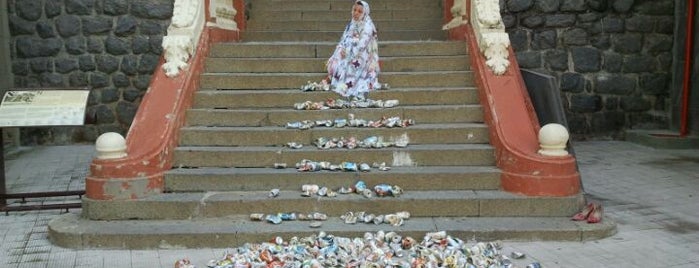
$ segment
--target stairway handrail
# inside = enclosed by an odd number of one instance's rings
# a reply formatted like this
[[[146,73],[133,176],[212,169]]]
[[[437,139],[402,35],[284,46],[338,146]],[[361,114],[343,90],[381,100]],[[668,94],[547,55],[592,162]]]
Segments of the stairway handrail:
[[[449,30],[449,37],[453,40],[461,40],[467,42],[474,78],[478,87],[480,101],[483,108],[485,121],[489,127],[491,145],[495,146],[496,160],[496,165],[502,170],[501,181],[502,188],[507,191],[532,196],[568,196],[581,193],[580,176],[577,169],[575,159],[572,155],[555,157],[545,156],[538,154],[539,144],[538,139],[539,123],[530,100],[516,60],[510,61],[500,74],[487,63],[489,59],[482,52],[474,25],[460,25]],[[516,59],[514,51],[508,46],[499,54],[507,58]],[[474,0],[466,3],[467,14],[473,16],[472,5]],[[445,21],[451,20],[453,15],[445,7]],[[456,0],[446,0],[446,6],[451,6]],[[497,0],[480,0],[497,2]],[[495,25],[502,23],[495,21]]]
[[[239,30],[222,27],[222,16],[230,16],[231,12],[217,12],[216,8],[221,5],[243,11],[244,7],[244,0],[205,0],[201,11],[189,13],[205,17],[198,26],[193,20],[191,24],[184,22],[182,26],[202,27],[201,32],[189,28],[189,33],[198,35],[178,39],[193,43],[174,48],[181,51],[172,54],[179,62],[172,61],[175,69],[167,68],[165,57],[161,57],[160,61],[152,76],[148,90],[144,96],[126,137],[127,157],[115,159],[93,159],[90,165],[90,172],[86,179],[86,198],[101,200],[113,200],[136,199],[158,194],[164,191],[164,172],[172,168],[175,147],[177,146],[180,127],[184,124],[185,113],[192,103],[194,92],[198,89],[201,71],[212,43],[239,40]],[[244,25],[243,12],[237,12],[234,19],[240,25]],[[194,0],[178,0],[179,7],[184,8]],[[169,29],[167,34],[187,32],[181,29]],[[190,55],[190,59],[183,59],[182,49]],[[177,70],[176,75],[173,70]]]

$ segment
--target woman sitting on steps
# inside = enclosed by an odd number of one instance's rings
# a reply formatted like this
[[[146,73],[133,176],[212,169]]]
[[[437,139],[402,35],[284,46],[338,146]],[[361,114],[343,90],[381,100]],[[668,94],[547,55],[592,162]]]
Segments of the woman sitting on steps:
[[[357,1],[353,6],[351,20],[346,27],[338,45],[332,55],[326,63],[328,75],[323,81],[323,84],[329,84],[331,89],[344,97],[362,100],[367,99],[369,92],[380,89],[383,85],[378,82],[378,76],[380,72],[377,36],[377,32],[374,24],[370,16],[370,8],[368,3],[364,1]]]

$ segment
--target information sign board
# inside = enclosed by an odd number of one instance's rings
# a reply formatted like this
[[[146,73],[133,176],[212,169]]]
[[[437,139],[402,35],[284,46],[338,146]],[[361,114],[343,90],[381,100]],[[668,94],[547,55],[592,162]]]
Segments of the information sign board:
[[[89,89],[81,90],[58,90],[53,89],[49,90],[12,90],[5,93],[0,104],[0,127],[17,127],[40,126],[71,126],[84,124],[86,106],[89,94]]]

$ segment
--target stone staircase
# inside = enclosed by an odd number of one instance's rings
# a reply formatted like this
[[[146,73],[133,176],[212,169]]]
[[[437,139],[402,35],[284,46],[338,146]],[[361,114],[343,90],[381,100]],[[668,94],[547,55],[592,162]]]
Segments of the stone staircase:
[[[294,110],[293,103],[307,101],[320,101],[338,97],[333,92],[302,92],[299,88],[308,81],[319,81],[324,75],[324,65],[349,18],[351,2],[310,0],[296,1],[252,0],[247,31],[243,33],[243,42],[215,44],[206,62],[200,86],[181,132],[173,169],[165,175],[165,194],[138,200],[112,201],[84,200],[82,217],[65,217],[51,224],[50,235],[55,244],[72,247],[154,248],[159,247],[228,247],[254,241],[266,241],[275,236],[302,236],[322,230],[343,236],[359,236],[366,231],[393,230],[417,237],[441,229],[464,239],[551,240],[582,240],[608,236],[614,225],[575,223],[567,218],[581,207],[583,195],[564,197],[527,197],[500,191],[500,172],[495,166],[495,159],[470,69],[465,43],[448,41],[441,29],[441,0],[384,0],[372,2],[372,16],[379,31],[382,70],[380,81],[391,85],[391,89],[370,93],[370,99],[398,99],[401,105],[393,108]],[[351,114],[369,120],[395,116],[414,120],[417,124],[403,128],[315,128],[303,130],[285,128],[286,122],[346,118]],[[301,197],[301,184],[316,184],[334,189],[353,185],[361,179],[370,187],[382,183],[401,186],[405,192],[399,197],[366,197],[356,194],[341,194],[336,197]],[[410,140],[406,148],[356,149],[317,149],[311,144],[317,137],[342,137],[362,138],[370,136]],[[389,164],[391,171],[350,172],[332,171],[298,172],[292,166],[303,159],[339,163],[344,161]],[[278,213],[283,212],[323,212],[329,216],[319,229],[309,228],[309,221],[286,221],[277,225],[249,220],[250,213]],[[412,215],[402,226],[344,223],[339,216],[349,211],[365,211],[376,215],[407,211]],[[299,142],[305,145],[301,150],[284,147],[287,142]],[[268,198],[268,192],[275,187],[282,190],[277,198]],[[291,168],[275,170],[274,163],[285,163]]]

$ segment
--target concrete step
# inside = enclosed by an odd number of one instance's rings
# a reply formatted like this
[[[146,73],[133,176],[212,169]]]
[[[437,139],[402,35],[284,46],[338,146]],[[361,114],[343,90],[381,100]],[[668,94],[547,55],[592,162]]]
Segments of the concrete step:
[[[362,180],[369,185],[375,185],[383,183],[391,185],[398,185],[406,191],[414,191],[423,190],[427,191],[446,190],[498,190],[500,186],[500,170],[491,166],[437,166],[433,167],[393,167],[387,172],[332,172],[328,171],[312,172],[299,172],[294,168],[279,169],[259,168],[202,168],[194,169],[178,168],[168,171],[165,177],[165,191],[172,192],[238,191],[265,191],[275,188],[283,190],[298,190],[302,184],[317,184],[333,189],[349,186],[347,184]]]
[[[308,101],[323,101],[329,99],[338,98],[338,94],[331,91],[327,91],[303,92],[298,89],[290,90],[207,90],[203,89],[196,92],[192,108],[290,108],[291,104]],[[426,105],[443,104],[447,105],[462,104],[479,104],[478,97],[478,93],[475,88],[392,88],[389,90],[379,90],[370,93],[369,98],[382,100],[399,99],[401,106],[416,105]]]
[[[385,224],[346,224],[338,218],[332,218],[324,222],[320,229],[309,228],[309,221],[290,221],[277,225],[261,222],[254,222],[243,216],[190,220],[159,220],[155,221],[137,220],[113,221],[94,221],[85,219],[74,213],[68,213],[55,218],[48,225],[48,236],[52,243],[61,247],[81,249],[100,248],[126,249],[219,248],[229,248],[241,246],[247,243],[262,243],[280,235],[286,242],[293,237],[303,237],[317,235],[320,230],[338,237],[363,237],[364,232],[394,231],[405,237],[412,237],[418,241],[428,232],[445,231],[450,235],[466,241],[474,240],[479,241],[574,241],[578,242],[599,239],[613,235],[616,231],[616,224],[611,220],[606,219],[598,224],[570,221],[568,217],[538,217],[534,216],[518,217],[435,217],[413,218],[406,220],[403,226],[395,227]]]
[[[180,132],[179,146],[278,146],[282,147],[289,142],[301,143],[306,147],[313,147],[313,142],[320,137],[332,138],[349,137],[355,137],[360,141],[370,136],[383,137],[385,141],[409,141],[409,145],[428,144],[455,144],[478,143],[489,143],[489,133],[486,124],[460,123],[458,124],[423,124],[402,128],[343,128],[319,127],[303,131],[274,126],[266,127],[207,127],[201,126],[183,127]]]
[[[413,119],[416,124],[441,123],[454,123],[483,122],[483,115],[482,106],[478,105],[427,105],[423,106],[413,106],[384,109],[342,109],[301,111],[290,108],[286,109],[192,109],[188,110],[186,116],[186,124],[190,126],[285,126],[290,122],[309,120],[333,120],[337,118],[347,118],[350,113],[354,114],[356,119],[378,120],[385,116],[389,117],[398,116],[404,119]]]
[[[299,58],[297,57],[310,58],[327,58],[332,54],[337,44],[334,39],[333,42],[252,42],[230,43],[219,43],[213,44],[209,56],[211,58],[221,57],[254,58],[271,57],[275,58],[286,57]],[[379,41],[379,47],[380,57],[421,56],[437,56],[460,55],[466,55],[467,49],[465,42],[443,41]],[[336,39],[340,39],[338,35]]]
[[[319,81],[327,75],[326,73],[227,73],[223,74],[219,73],[203,73],[201,76],[200,87],[204,88],[219,89],[280,89],[299,88],[304,85],[309,81]],[[466,87],[473,86],[473,79],[471,71],[444,71],[440,72],[381,72],[379,79],[382,83],[387,83],[394,87]]]
[[[241,40],[244,42],[261,42],[280,41],[293,42],[291,41],[302,42],[319,41],[321,42],[338,41],[342,34],[342,30],[336,31],[246,31],[241,33]],[[379,32],[378,40],[397,41],[420,40],[446,40],[447,32],[440,29],[422,30],[400,30]]]
[[[249,15],[249,24],[253,25],[258,21],[335,21],[339,19],[344,19],[349,22],[351,15],[351,4],[348,3],[346,10],[259,10],[251,9]],[[443,17],[443,10],[439,8],[432,8],[392,9],[394,8],[374,10],[372,6],[372,10],[370,15],[372,19],[383,20],[423,20]]]
[[[334,31],[343,30],[349,22],[344,18],[337,18],[336,20],[316,21],[268,21],[256,20],[253,24],[248,24],[246,30],[255,31],[275,30],[278,31]],[[434,18],[419,20],[414,19],[404,20],[373,20],[376,27],[379,33],[392,31],[409,29],[418,30],[432,30],[441,29],[444,22],[439,16]]]
[[[366,163],[370,164],[375,162],[380,163],[385,162],[391,166],[478,166],[495,164],[493,147],[488,144],[431,144],[429,145],[410,145],[405,148],[388,148],[321,150],[314,148],[293,149],[282,147],[254,147],[250,146],[242,147],[194,146],[180,146],[175,149],[173,160],[173,167],[266,167],[273,168],[275,163],[285,163],[289,166],[293,166],[305,158],[316,161],[326,161],[336,164],[344,162]]]
[[[299,190],[287,191],[280,191],[279,196],[275,198],[269,198],[268,191],[238,191],[187,193],[167,193],[137,200],[109,201],[95,200],[87,198],[83,199],[82,213],[84,217],[94,220],[114,220],[137,219],[145,220],[168,219],[195,219],[240,216],[248,216],[252,213],[270,214],[295,212],[304,214],[315,212],[325,213],[329,217],[338,217],[350,211],[364,211],[375,214],[389,214],[401,211],[408,211],[412,217],[529,217],[533,216],[560,217],[567,217],[577,212],[584,202],[582,195],[567,197],[526,197],[501,191],[485,190],[419,191],[406,191],[398,197],[377,197],[367,198],[359,194],[340,194],[335,197],[302,197],[299,184]]]
[[[344,11],[348,13],[352,9],[353,2],[344,0],[340,1],[316,0],[305,0],[301,1],[256,1],[251,3],[250,9],[255,11],[264,10],[276,10],[299,11],[326,11],[330,10],[339,11]],[[383,0],[369,3],[372,12],[380,10],[397,10],[420,9],[430,8],[435,9],[443,7],[441,1],[425,0]]]
[[[317,73],[326,71],[327,56],[322,58],[207,58],[205,65],[205,72],[212,73],[261,73],[278,72]],[[405,72],[446,71],[463,71],[471,69],[468,57],[464,56],[426,56],[424,57],[381,57],[380,62],[381,72]]]

